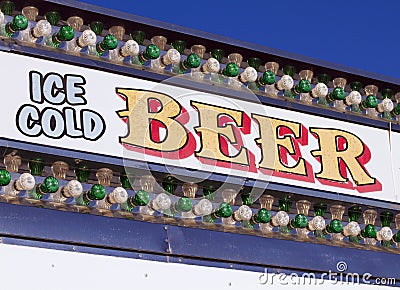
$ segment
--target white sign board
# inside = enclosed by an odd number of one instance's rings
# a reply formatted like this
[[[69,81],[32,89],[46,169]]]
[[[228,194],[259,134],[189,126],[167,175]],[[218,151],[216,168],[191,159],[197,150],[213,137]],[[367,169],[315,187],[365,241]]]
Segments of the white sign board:
[[[4,52],[0,52],[2,93],[3,108],[0,120],[2,126],[0,137],[56,147],[163,164],[185,168],[279,183],[388,201],[397,202],[400,183],[399,153],[395,149],[400,141],[400,133],[272,107],[227,97],[76,66]]]
[[[256,272],[172,263],[159,262],[137,259],[79,253],[12,245],[0,244],[0,270],[2,274],[1,284],[2,289],[13,290],[27,289],[34,290],[82,290],[95,289],[99,290],[118,289],[149,289],[180,290],[227,289],[231,290],[238,289],[327,289],[332,290],[341,289],[344,285],[347,289],[366,290],[377,290],[388,289],[396,282],[389,277],[373,278],[367,273],[359,274],[352,273],[347,280],[342,273],[343,282],[339,281],[339,273],[331,274],[330,279],[322,279],[314,278],[316,274],[310,273],[289,273],[285,275],[273,273],[267,269],[263,272]]]

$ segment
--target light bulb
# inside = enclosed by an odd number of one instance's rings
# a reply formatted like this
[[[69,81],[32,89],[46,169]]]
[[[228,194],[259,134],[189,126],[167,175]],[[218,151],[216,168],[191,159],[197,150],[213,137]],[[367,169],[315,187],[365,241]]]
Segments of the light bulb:
[[[115,203],[121,204],[127,201],[128,197],[128,193],[127,192],[124,188],[120,187],[116,187],[108,196],[107,201],[112,204],[117,204]]]
[[[67,183],[67,185],[63,188],[62,193],[62,195],[67,198],[70,197],[74,197],[74,198],[79,196],[82,194],[83,190],[82,184],[77,180],[72,180]]]
[[[317,230],[321,231],[326,228],[326,223],[324,217],[320,216],[315,216],[308,224],[308,229],[311,231]]]
[[[73,30],[77,31],[81,31],[80,30],[83,24],[83,19],[81,17],[77,16],[72,16],[67,19],[67,24],[73,28]]]
[[[259,199],[260,204],[261,208],[264,208],[268,210],[269,211],[271,211],[274,200],[274,197],[270,195],[262,195]]]
[[[191,52],[196,54],[201,58],[205,57],[204,56],[204,52],[205,54],[206,48],[202,45],[194,45],[192,46],[191,47]]]
[[[253,82],[257,80],[258,75],[256,70],[252,67],[247,67],[239,76],[239,80],[244,83],[247,82]]]
[[[359,225],[358,222],[354,221],[350,221],[343,229],[343,232],[344,236],[358,236],[360,234],[361,230]]]
[[[271,222],[273,226],[287,226],[288,224],[290,219],[288,213],[284,211],[278,211],[276,215],[272,217]]]
[[[0,24],[4,24],[5,20],[5,18],[4,14],[0,11]]]
[[[161,50],[164,50],[164,48],[167,42],[167,38],[163,36],[155,36],[151,38],[151,43],[152,43],[158,47],[160,51]]]
[[[113,176],[113,171],[107,168],[101,168],[96,172],[96,176],[98,180],[99,184],[103,185],[104,186],[110,186],[111,180]]]
[[[212,210],[212,202],[207,199],[201,199],[193,208],[193,213],[197,216],[202,216],[211,214]]]
[[[167,66],[167,65],[179,63],[181,55],[180,54],[177,49],[171,48],[166,53],[161,59],[161,63],[163,67]]]
[[[118,40],[122,41],[125,34],[125,28],[122,26],[113,26],[109,28],[109,33],[115,36]]]
[[[57,161],[52,164],[51,169],[54,177],[58,179],[66,179],[66,175],[68,171],[69,167],[67,163],[62,161]]]
[[[243,59],[243,56],[241,54],[237,53],[232,53],[230,54],[229,54],[227,58],[228,58],[229,62],[231,62],[235,63],[238,67],[240,67]]]
[[[78,205],[83,205],[87,206],[89,205],[91,201],[99,201],[104,199],[106,195],[106,190],[103,185],[99,184],[94,184],[91,188],[91,189],[85,192],[76,198],[75,200]]]
[[[12,172],[18,172],[19,167],[21,164],[21,157],[15,154],[18,152],[16,150],[5,156],[3,161],[7,171]]]
[[[288,75],[283,75],[280,80],[276,83],[276,88],[279,90],[291,90],[293,88],[294,82],[292,77]]]
[[[147,192],[151,193],[154,191],[153,189],[156,181],[154,177],[151,175],[144,175],[146,176],[142,176],[139,181],[140,183],[141,189]]]
[[[235,197],[236,199],[237,191],[233,189],[224,189],[222,193],[222,197],[225,203],[234,203]]]
[[[36,17],[38,16],[38,9],[36,7],[32,6],[27,6],[22,9],[22,14],[30,21],[36,21]]]
[[[35,178],[29,173],[22,173],[16,181],[14,186],[17,191],[27,190],[31,190],[34,188],[35,184]]]
[[[376,239],[379,241],[390,241],[392,238],[393,237],[393,233],[390,227],[383,227],[377,232]]]
[[[326,97],[328,93],[328,87],[323,83],[318,83],[311,91],[311,95],[313,98],[317,98]]]
[[[236,221],[248,221],[251,219],[252,215],[252,211],[250,207],[246,205],[242,205],[234,212],[232,218]]]
[[[394,106],[393,101],[388,98],[385,98],[385,100],[384,98],[380,104],[379,103],[377,109],[379,113],[387,112],[391,112],[394,108]]]
[[[362,98],[361,94],[357,91],[351,91],[348,96],[346,96],[345,100],[345,104],[348,105],[360,104],[362,100]]]
[[[170,208],[171,204],[171,200],[169,196],[165,193],[161,193],[157,195],[157,196],[151,203],[151,207],[155,210],[166,210]]]
[[[139,51],[139,46],[137,42],[133,40],[129,40],[120,48],[119,53],[122,57],[138,55]]]
[[[51,24],[46,20],[39,20],[36,25],[31,31],[31,35],[34,41],[36,41],[36,39],[42,36],[49,36],[52,30]]]
[[[364,223],[367,225],[369,224],[374,225],[377,217],[377,213],[376,211],[372,209],[368,209],[363,212]]]
[[[220,63],[217,59],[213,58],[209,58],[203,65],[202,64],[201,71],[206,74],[211,73],[218,73],[220,69]]]
[[[95,44],[97,39],[96,36],[95,32],[90,29],[86,29],[88,30],[83,31],[76,41],[76,44],[81,48],[91,45],[93,45]]]
[[[186,197],[191,198],[195,198],[196,193],[198,189],[198,188],[197,184],[193,183],[184,183],[182,186],[183,195]]]

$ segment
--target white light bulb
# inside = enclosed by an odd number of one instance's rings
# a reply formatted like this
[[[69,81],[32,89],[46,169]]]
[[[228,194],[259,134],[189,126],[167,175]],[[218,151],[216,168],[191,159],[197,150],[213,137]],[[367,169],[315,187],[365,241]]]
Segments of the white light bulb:
[[[360,234],[361,230],[359,225],[358,222],[354,221],[351,221],[353,222],[349,222],[343,229],[343,232],[344,236],[356,236]]]
[[[115,203],[121,204],[127,201],[128,197],[128,193],[127,192],[124,188],[120,187],[116,187],[109,195],[109,201],[114,204]]]
[[[378,111],[382,113],[383,112],[391,112],[393,110],[394,106],[393,102],[389,98],[384,98],[380,104],[378,104]]]
[[[328,87],[323,83],[318,83],[311,91],[311,93],[312,97],[317,98],[319,98],[327,96],[328,92]]]
[[[284,211],[280,211],[273,217],[272,218],[272,224],[275,226],[284,226],[288,225],[289,221],[289,215]]]
[[[345,103],[348,105],[360,104],[362,100],[362,98],[361,94],[357,91],[351,91],[347,97],[346,95]]]
[[[86,46],[93,45],[96,43],[96,35],[92,30],[88,29],[82,32],[82,33],[77,40],[77,42],[78,46],[82,48]]]
[[[15,183],[15,187],[18,191],[27,190],[31,190],[34,188],[35,184],[35,178],[29,173],[24,173],[19,176]]]
[[[162,63],[164,67],[171,64],[175,64],[179,62],[180,60],[181,55],[180,54],[176,49],[170,48],[166,53],[161,59],[161,63]]]
[[[380,241],[390,241],[392,239],[393,235],[393,234],[392,230],[388,227],[382,227],[377,233],[377,240]]]
[[[166,194],[165,193],[161,193],[157,195],[157,197],[153,200],[152,205],[153,209],[156,210],[164,210],[169,209],[171,205],[171,201],[170,197]]]
[[[242,82],[253,82],[257,80],[258,75],[256,70],[252,67],[248,67],[240,74],[239,79]]]
[[[83,190],[82,183],[77,180],[72,180],[70,181],[69,181],[64,189],[63,195],[69,197],[71,196],[75,198],[76,197],[80,196],[82,194]]]
[[[238,221],[247,221],[251,219],[252,215],[252,211],[250,207],[246,205],[241,205],[234,213],[234,219]]]
[[[42,36],[46,37],[46,36],[50,35],[50,34],[52,30],[51,24],[46,20],[39,20],[36,25],[32,30],[32,36],[37,39],[38,38]]]
[[[120,48],[120,52],[121,56],[125,57],[128,56],[134,56],[139,54],[139,44],[134,40],[129,40]]]
[[[201,69],[203,73],[218,73],[220,69],[220,64],[217,59],[213,58],[209,58],[204,64]]]
[[[211,214],[212,210],[212,202],[207,199],[202,199],[195,205],[193,209],[193,213],[198,216],[202,216]]]
[[[293,88],[294,82],[292,77],[288,75],[283,75],[281,79],[277,82],[277,89],[280,90],[289,90]]]
[[[308,226],[309,230],[313,231],[316,230],[321,230],[325,229],[326,224],[325,219],[321,216],[316,216],[309,222]]]

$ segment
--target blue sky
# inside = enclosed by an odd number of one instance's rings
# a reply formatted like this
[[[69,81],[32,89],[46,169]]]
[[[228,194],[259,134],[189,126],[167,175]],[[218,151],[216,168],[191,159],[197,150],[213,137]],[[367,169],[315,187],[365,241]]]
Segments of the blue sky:
[[[345,1],[341,0],[331,1],[292,0],[272,1],[215,1],[210,0],[194,1],[162,1],[96,0],[81,1],[171,23],[270,47],[364,70],[400,79],[400,59],[399,54],[400,34],[397,28],[399,26],[398,13],[400,9],[400,2],[394,0],[382,1]]]

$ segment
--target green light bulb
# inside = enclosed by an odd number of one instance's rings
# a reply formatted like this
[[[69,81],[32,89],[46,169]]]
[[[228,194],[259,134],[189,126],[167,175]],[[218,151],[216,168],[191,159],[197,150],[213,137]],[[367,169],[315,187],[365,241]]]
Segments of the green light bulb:
[[[160,51],[158,47],[157,46],[153,44],[149,44],[144,51],[139,54],[139,62],[142,64],[151,59],[157,59],[159,56],[160,55]]]
[[[308,223],[307,217],[303,214],[297,214],[294,219],[290,222],[291,227],[296,228],[306,228]]]
[[[368,95],[364,101],[362,102],[361,106],[363,109],[370,108],[376,108],[378,105],[378,100],[376,96],[372,95]]]
[[[130,180],[134,181],[133,180],[133,176],[128,176],[125,171],[123,172],[121,172],[120,176],[119,180],[120,179],[121,186],[125,189],[132,189],[132,186]]]
[[[4,169],[0,169],[0,186],[5,186],[9,184],[11,180],[11,178],[10,173],[6,170]]]
[[[259,71],[259,68],[261,64],[261,60],[259,58],[255,57],[256,58],[250,58],[247,60],[247,64],[248,63],[250,67],[252,67],[258,71]]]
[[[162,183],[162,186],[165,191],[170,194],[174,194],[177,187],[177,180],[172,175],[168,175],[164,180]]]
[[[200,57],[196,54],[195,53],[191,53],[181,64],[181,71],[183,72],[191,68],[198,68],[200,65],[201,61]]]
[[[390,227],[391,223],[393,219],[393,215],[392,213],[388,211],[385,211],[380,214],[381,227]]]
[[[41,176],[43,172],[45,164],[44,165],[44,160],[41,158],[34,158],[29,161],[28,164],[30,171],[31,174],[37,176]]]
[[[143,190],[138,190],[135,195],[127,199],[127,207],[129,211],[132,211],[135,206],[145,206],[149,204],[150,198],[149,193]]]
[[[102,32],[104,28],[104,26],[102,22],[98,21],[92,21],[89,26],[92,31],[98,36],[101,36]]]
[[[295,72],[295,68],[292,66],[285,66],[283,69],[283,71],[284,75],[288,75],[292,77],[294,76]]]
[[[375,226],[371,224],[367,224],[369,225],[366,225],[365,229],[361,231],[361,236],[365,238],[376,238],[377,234],[377,231]]]
[[[345,99],[345,92],[343,88],[339,87],[335,87],[332,92],[328,95],[328,101],[343,100]]]
[[[103,39],[101,42],[97,43],[96,48],[96,50],[99,55],[103,55],[106,51],[116,49],[118,45],[118,40],[115,36],[111,34],[107,34]]]
[[[7,23],[5,28],[7,35],[7,36],[11,38],[14,33],[25,29],[28,27],[28,21],[26,17],[24,15],[20,14],[18,15],[17,15],[13,18],[12,22]]]
[[[49,176],[45,178],[42,183],[38,185],[34,191],[29,193],[29,196],[34,198],[37,199],[41,199],[45,194],[49,193],[53,193],[57,192],[59,188],[59,184],[57,179],[56,178],[52,176]]]
[[[86,205],[88,205],[91,201],[96,200],[100,200],[104,199],[105,195],[106,195],[106,191],[103,185],[98,184],[94,184],[90,190],[84,193],[83,199]]]
[[[184,51],[186,47],[186,42],[181,40],[174,40],[176,41],[172,42],[172,47],[177,50],[180,54],[184,54]]]
[[[262,208],[253,216],[252,221],[254,223],[268,223],[270,221],[271,217],[270,213],[267,209],[263,208]]]
[[[231,205],[227,203],[221,203],[217,211],[214,213],[216,217],[221,218],[227,218],[231,216],[233,212]]]
[[[146,35],[145,32],[137,30],[138,31],[132,31],[134,32],[130,33],[131,38],[136,41],[139,45],[143,45],[143,43],[145,39]]]
[[[55,11],[50,11],[45,14],[45,18],[52,26],[56,26],[60,20],[61,18],[61,16],[59,12]]]
[[[228,63],[224,69],[223,68],[222,74],[227,77],[234,77],[238,76],[239,70],[239,68],[236,63],[231,62],[229,63]]]
[[[219,49],[213,49],[211,52],[211,56],[216,59],[221,63],[222,60],[225,54],[223,50]]]
[[[297,85],[293,88],[293,92],[296,94],[305,93],[307,93],[311,91],[311,85],[309,81],[305,79],[301,79]]]
[[[327,204],[323,203],[318,203],[314,204],[314,208],[313,206],[315,216],[322,216],[322,218],[325,214],[327,209]]]
[[[349,222],[356,221],[354,222],[358,222],[361,216],[362,212],[362,210],[360,206],[355,205],[350,207],[349,206],[348,213]]]
[[[174,206],[176,211],[181,212],[189,212],[192,208],[193,204],[191,199],[187,197],[181,197]]]
[[[72,27],[68,25],[63,25],[57,33],[52,36],[53,46],[55,47],[59,47],[60,43],[64,41],[69,41],[73,39],[74,37],[74,31]]]
[[[330,222],[330,223],[326,228],[327,232],[330,233],[341,233],[343,229],[343,225],[341,221],[337,219],[335,219]]]
[[[44,179],[44,180],[39,186],[41,192],[46,193],[54,193],[59,189],[59,185],[58,181],[55,177],[51,176],[49,176]]]
[[[13,12],[15,9],[15,7],[14,2],[10,1],[3,1],[1,4],[1,12],[2,12],[6,15],[12,16]]]
[[[89,179],[90,174],[90,170],[88,166],[84,164],[82,164],[77,168],[75,170],[76,179],[80,182],[87,182]]]
[[[279,199],[278,201],[279,207],[281,211],[289,212],[292,205],[292,201],[290,197],[289,196],[285,196],[283,199]]]
[[[254,202],[254,200],[253,196],[249,193],[244,193],[246,194],[241,194],[241,198],[242,202],[243,205],[252,206]]]
[[[263,74],[258,80],[257,82],[260,87],[263,86],[267,85],[271,85],[275,83],[276,79],[276,75],[271,71],[268,70],[263,73]]]
[[[212,187],[208,187],[206,188],[207,187],[203,188],[202,192],[204,197],[209,200],[213,200],[215,197],[215,189]]]

